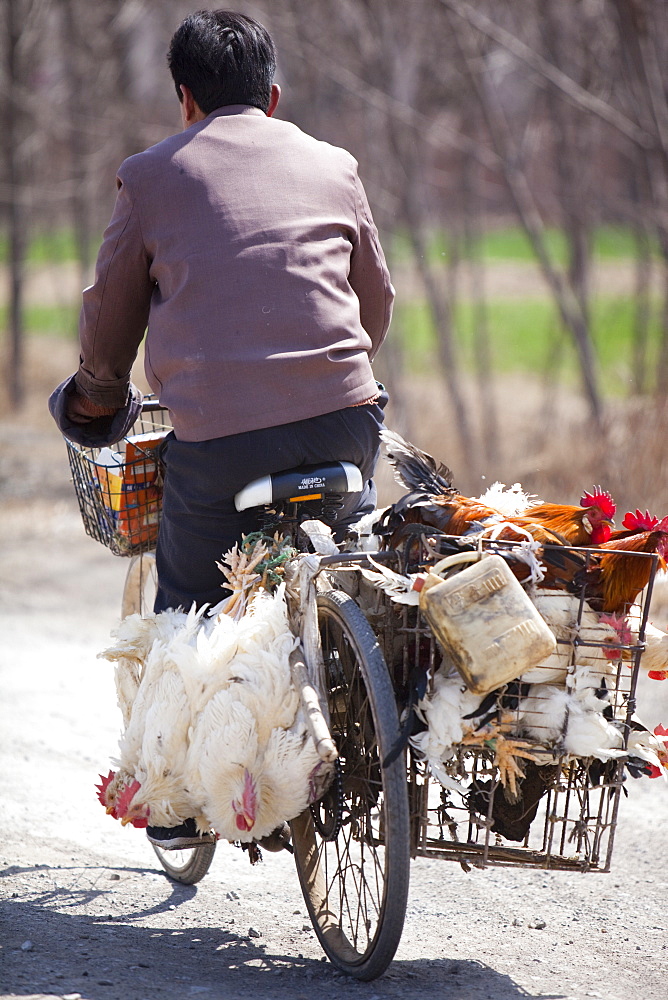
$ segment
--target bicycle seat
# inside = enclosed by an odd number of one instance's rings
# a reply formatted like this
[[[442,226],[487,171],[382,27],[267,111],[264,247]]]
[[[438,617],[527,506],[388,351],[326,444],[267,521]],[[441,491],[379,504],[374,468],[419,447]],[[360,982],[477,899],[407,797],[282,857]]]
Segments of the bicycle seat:
[[[364,487],[362,475],[358,467],[348,462],[335,462],[331,463],[302,466],[261,477],[247,484],[234,497],[236,511],[242,511],[253,507],[262,506],[281,500],[287,500],[292,502],[319,499],[329,493],[340,493],[361,492]]]

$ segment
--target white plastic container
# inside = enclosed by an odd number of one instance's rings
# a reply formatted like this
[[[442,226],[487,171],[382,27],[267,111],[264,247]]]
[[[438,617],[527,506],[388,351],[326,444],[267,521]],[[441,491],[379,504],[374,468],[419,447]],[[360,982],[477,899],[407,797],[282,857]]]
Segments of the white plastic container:
[[[473,693],[484,695],[538,664],[557,648],[555,637],[501,556],[493,554],[462,553],[439,562],[429,574],[420,593],[420,607],[433,632],[461,674],[467,686]],[[444,580],[438,573],[459,563],[477,561]]]

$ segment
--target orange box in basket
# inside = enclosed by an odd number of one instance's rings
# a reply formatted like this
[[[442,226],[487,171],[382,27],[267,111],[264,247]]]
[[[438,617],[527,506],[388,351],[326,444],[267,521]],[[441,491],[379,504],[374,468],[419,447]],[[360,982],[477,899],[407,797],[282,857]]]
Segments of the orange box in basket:
[[[134,435],[126,439],[125,461],[118,513],[117,529],[119,534],[129,539],[133,544],[153,542],[157,537],[161,495],[162,491],[158,479],[158,468],[154,451],[169,431],[155,431]]]
[[[122,453],[104,447],[94,461],[95,469],[95,476],[105,507],[116,519],[123,487],[123,475],[124,457]]]

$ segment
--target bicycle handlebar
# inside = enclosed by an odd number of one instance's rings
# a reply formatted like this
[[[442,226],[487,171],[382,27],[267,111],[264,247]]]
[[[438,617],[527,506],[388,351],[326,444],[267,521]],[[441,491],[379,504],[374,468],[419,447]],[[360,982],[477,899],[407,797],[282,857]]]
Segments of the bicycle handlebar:
[[[150,398],[144,398],[142,402],[142,412],[153,412],[166,409],[160,402],[158,399]]]

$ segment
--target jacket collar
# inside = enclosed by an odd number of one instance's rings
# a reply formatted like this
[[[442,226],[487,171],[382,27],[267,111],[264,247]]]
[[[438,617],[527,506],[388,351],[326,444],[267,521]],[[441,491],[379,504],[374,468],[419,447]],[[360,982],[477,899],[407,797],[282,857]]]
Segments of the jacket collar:
[[[260,109],[254,106],[246,105],[228,105],[214,110],[206,117],[205,121],[218,117],[236,115],[253,115],[266,117],[265,113]]]

